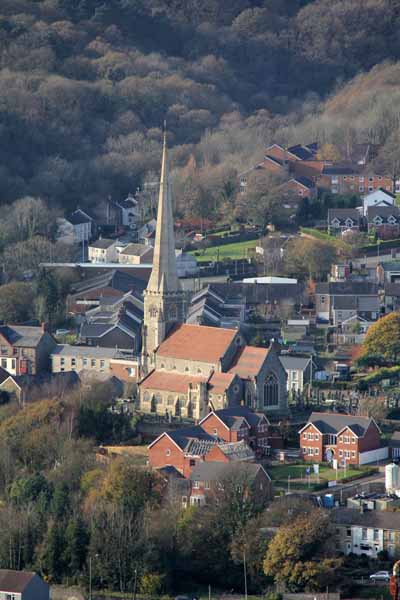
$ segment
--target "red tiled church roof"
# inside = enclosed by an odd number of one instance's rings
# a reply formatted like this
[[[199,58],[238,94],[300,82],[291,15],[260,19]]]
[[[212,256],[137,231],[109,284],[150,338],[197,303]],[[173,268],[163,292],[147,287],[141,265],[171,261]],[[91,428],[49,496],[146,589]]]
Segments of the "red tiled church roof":
[[[225,354],[232,342],[238,334],[237,330],[211,327],[201,325],[181,324],[160,344],[157,353],[158,356],[162,356],[208,363],[217,363]]]
[[[238,374],[241,379],[250,379],[258,374],[264,362],[268,355],[270,348],[262,348],[250,346],[244,346],[238,353],[231,367],[229,372]]]
[[[207,382],[207,378],[180,374],[175,372],[168,372],[160,370],[154,370],[140,383],[140,386],[143,390],[147,389],[183,393],[187,393],[188,389],[190,383],[195,384]]]

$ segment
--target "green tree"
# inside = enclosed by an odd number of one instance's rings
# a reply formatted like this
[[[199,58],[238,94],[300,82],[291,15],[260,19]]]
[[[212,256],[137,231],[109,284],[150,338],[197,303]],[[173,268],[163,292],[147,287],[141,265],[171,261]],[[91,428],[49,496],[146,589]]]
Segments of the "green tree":
[[[310,515],[297,517],[294,521],[280,528],[268,546],[264,562],[264,574],[274,578],[275,582],[283,584],[289,589],[293,591],[325,589],[335,577],[335,570],[340,565],[340,561],[333,559],[334,553],[328,547],[328,543],[334,538],[334,532],[328,515],[314,510]]]
[[[49,576],[52,581],[57,582],[61,581],[65,568],[64,555],[65,557],[65,547],[66,543],[64,525],[61,523],[49,521],[47,532],[44,538],[40,555],[40,561],[44,572]]]
[[[31,285],[21,282],[14,282],[0,286],[0,320],[8,324],[14,324],[23,323],[30,320],[33,316],[32,296],[33,292]]]
[[[80,573],[81,573],[86,560],[89,540],[89,535],[82,519],[77,516],[69,521],[65,531],[65,546],[64,559],[67,572],[71,575],[76,577]]]
[[[400,356],[400,312],[394,312],[385,316],[380,319],[369,328],[362,346],[364,355],[378,355],[383,356],[386,360],[396,362]]]

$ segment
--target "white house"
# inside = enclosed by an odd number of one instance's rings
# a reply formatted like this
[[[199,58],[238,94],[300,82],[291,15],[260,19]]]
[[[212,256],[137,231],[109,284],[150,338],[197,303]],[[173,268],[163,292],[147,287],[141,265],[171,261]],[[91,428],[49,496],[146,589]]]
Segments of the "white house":
[[[127,198],[123,200],[117,201],[115,203],[116,208],[120,211],[119,219],[120,223],[126,227],[131,227],[140,220],[140,210],[138,200],[129,194]]]
[[[176,250],[176,261],[178,277],[194,277],[198,275],[199,269],[196,258],[192,254],[185,253],[181,250]]]
[[[305,384],[310,383],[317,366],[313,362],[311,357],[298,357],[287,355],[280,355],[279,359],[287,374],[287,387],[288,391],[294,391],[299,392],[303,391]]]
[[[89,245],[88,250],[88,256],[90,262],[99,263],[111,263],[118,262],[117,241],[112,239],[100,238],[95,242]]]
[[[58,240],[67,243],[77,243],[88,242],[94,234],[95,224],[93,218],[81,209],[77,209],[72,213],[63,218],[58,219]]]
[[[365,217],[367,214],[368,208],[378,206],[394,206],[395,202],[396,196],[390,192],[381,188],[372,192],[367,195],[363,197],[363,213]]]

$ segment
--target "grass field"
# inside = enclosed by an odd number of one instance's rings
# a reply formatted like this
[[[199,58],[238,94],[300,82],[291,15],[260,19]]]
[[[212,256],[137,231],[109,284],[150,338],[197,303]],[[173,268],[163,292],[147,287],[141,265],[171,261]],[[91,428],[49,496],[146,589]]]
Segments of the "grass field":
[[[268,467],[268,472],[272,479],[276,487],[287,487],[289,475],[290,477],[290,486],[294,489],[300,489],[308,487],[308,477],[306,473],[307,464],[297,464],[293,465],[281,465]],[[337,471],[325,465],[319,465],[319,475],[314,474],[312,466],[310,463],[310,487],[317,484],[337,479],[339,481],[344,478],[356,476],[363,474],[363,470],[350,467],[345,470],[342,468]]]
[[[192,251],[191,254],[195,254],[198,262],[215,261],[229,258],[233,260],[248,258],[254,250],[257,244],[257,240],[249,240],[251,241],[240,242],[218,246],[209,247],[204,252],[201,250]]]

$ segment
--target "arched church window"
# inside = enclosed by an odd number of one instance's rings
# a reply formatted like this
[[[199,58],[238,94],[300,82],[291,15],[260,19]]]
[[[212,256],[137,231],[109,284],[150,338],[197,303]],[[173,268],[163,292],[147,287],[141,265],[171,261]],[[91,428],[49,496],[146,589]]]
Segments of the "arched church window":
[[[277,378],[275,374],[271,374],[267,376],[264,385],[264,406],[279,406],[279,384]]]
[[[155,399],[156,405],[161,405],[162,403],[162,397],[160,393],[156,393],[155,395]]]
[[[169,395],[167,399],[167,403],[170,407],[171,406],[174,404],[174,397],[170,395]]]
[[[150,401],[150,396],[149,392],[146,391],[145,393],[144,391],[143,400],[146,402]]]

